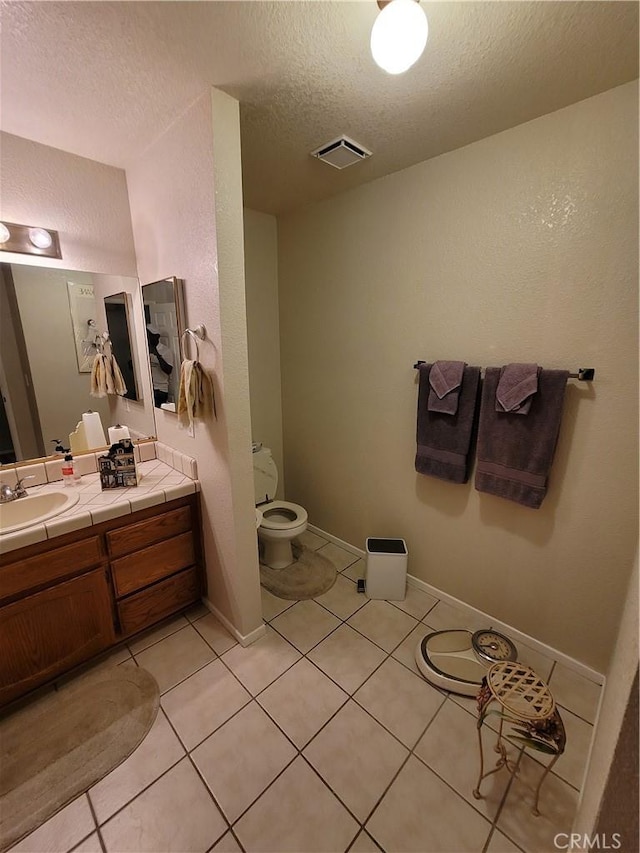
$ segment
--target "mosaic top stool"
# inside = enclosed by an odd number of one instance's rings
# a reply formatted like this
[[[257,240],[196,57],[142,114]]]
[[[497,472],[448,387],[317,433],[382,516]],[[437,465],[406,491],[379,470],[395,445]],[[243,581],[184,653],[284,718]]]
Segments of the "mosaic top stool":
[[[536,788],[532,813],[539,816],[538,804],[542,783],[566,747],[566,735],[564,726],[552,695],[548,687],[531,668],[519,662],[501,661],[493,665],[488,671],[477,697],[478,709],[477,729],[480,754],[480,771],[477,784],[472,793],[477,800],[481,797],[480,788],[483,779],[505,767],[512,775],[516,775],[516,766],[508,757],[504,740],[503,727],[505,722],[512,727],[509,738],[553,757],[543,772]],[[489,707],[494,702],[499,703],[500,722],[495,750],[499,755],[495,768],[485,772],[482,739],[482,725],[489,712]]]

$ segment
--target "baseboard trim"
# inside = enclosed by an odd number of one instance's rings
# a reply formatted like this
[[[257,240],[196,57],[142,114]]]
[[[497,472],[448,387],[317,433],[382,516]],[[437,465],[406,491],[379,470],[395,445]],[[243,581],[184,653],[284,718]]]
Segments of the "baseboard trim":
[[[209,599],[203,597],[202,601],[210,612],[215,616],[243,647],[247,647],[261,638],[266,635],[266,627],[264,623],[246,635],[241,634],[233,625],[212,603]]]
[[[564,666],[598,684],[603,685],[605,681],[604,675],[579,661],[500,620],[476,608],[416,577],[408,574],[407,579],[407,584],[472,615],[486,621],[487,625],[504,632],[514,640],[522,643],[559,662]],[[307,529],[361,558],[366,559],[366,552],[313,525],[309,524]]]

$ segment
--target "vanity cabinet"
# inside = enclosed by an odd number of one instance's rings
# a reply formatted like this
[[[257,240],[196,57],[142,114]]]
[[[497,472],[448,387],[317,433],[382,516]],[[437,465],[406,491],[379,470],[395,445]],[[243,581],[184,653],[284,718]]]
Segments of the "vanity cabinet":
[[[0,557],[0,706],[5,704],[97,655],[115,644],[198,601],[203,593],[202,552],[198,495],[185,497],[11,552]]]

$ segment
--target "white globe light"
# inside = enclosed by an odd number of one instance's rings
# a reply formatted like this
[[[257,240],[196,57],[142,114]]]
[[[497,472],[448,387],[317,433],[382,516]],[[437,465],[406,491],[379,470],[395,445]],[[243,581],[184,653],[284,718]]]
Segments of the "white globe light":
[[[0,223],[0,244],[7,242],[10,239],[11,235],[9,230],[4,223]]]
[[[381,10],[374,23],[371,34],[371,50],[374,61],[384,70],[391,74],[400,74],[409,69],[421,55],[428,39],[428,22],[425,13],[416,0],[393,0]]]
[[[40,249],[46,249],[51,247],[53,241],[49,232],[41,228],[29,228],[29,239],[34,246]]]

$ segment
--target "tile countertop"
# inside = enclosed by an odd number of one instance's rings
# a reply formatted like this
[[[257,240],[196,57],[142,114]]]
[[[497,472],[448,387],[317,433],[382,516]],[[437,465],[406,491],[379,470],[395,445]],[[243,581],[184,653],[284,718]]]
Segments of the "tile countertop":
[[[41,494],[50,491],[77,490],[80,498],[75,505],[66,511],[42,523],[33,525],[10,534],[0,535],[0,554],[43,541],[101,522],[129,514],[148,507],[177,499],[199,490],[199,482],[157,459],[137,463],[139,483],[137,487],[123,488],[102,491],[98,473],[83,475],[76,485],[67,487],[60,481],[27,488],[28,494]]]

